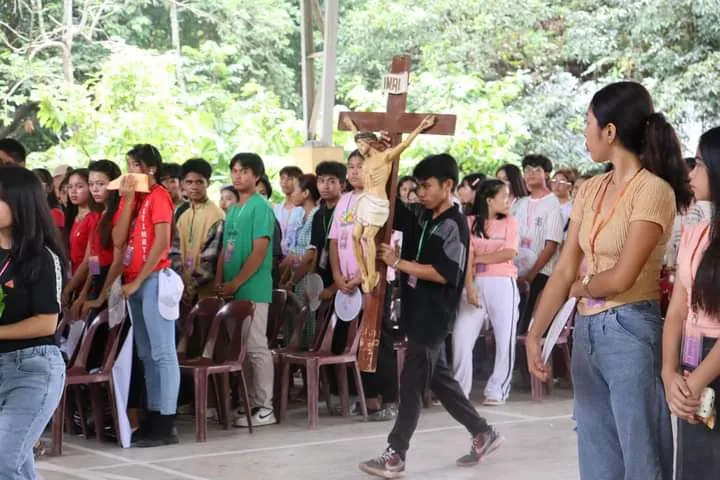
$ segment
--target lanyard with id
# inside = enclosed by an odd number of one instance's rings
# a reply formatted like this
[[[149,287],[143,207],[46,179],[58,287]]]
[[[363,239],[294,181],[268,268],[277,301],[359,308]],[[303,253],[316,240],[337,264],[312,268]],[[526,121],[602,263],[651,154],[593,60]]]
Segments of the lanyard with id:
[[[425,241],[425,237],[428,224],[428,221],[424,221],[423,228],[419,242],[415,260],[418,264],[424,245]],[[408,284],[412,289],[416,288],[418,279],[414,276],[409,276],[408,280]],[[439,229],[439,223],[432,228],[429,235],[430,237]]]
[[[324,247],[322,250],[318,264],[319,268],[324,270],[327,269],[329,261],[329,239],[330,225],[332,221],[333,216],[331,211],[328,220],[322,219],[321,220],[324,230]]]
[[[231,261],[234,253],[236,240],[237,229],[236,225],[232,225],[233,229],[228,229],[228,240],[225,248],[224,255],[224,259],[226,263]],[[249,199],[240,207],[234,207],[239,209],[234,223],[239,223],[242,214],[250,199]]]
[[[682,362],[683,366],[690,369],[694,369],[699,366],[702,356],[702,349],[703,339],[701,335],[695,334],[687,334],[683,336],[682,355]],[[694,285],[694,281],[697,273],[696,269],[695,262],[700,246],[703,242],[703,240],[709,231],[710,225],[708,224],[701,233],[690,257],[690,286]],[[694,310],[690,310],[688,321],[693,325],[697,325],[698,315]]]
[[[600,218],[602,207],[612,179],[610,175],[605,183],[600,199],[596,204],[596,209],[593,218],[589,241],[591,262],[593,271],[597,274],[598,265],[596,249],[596,245],[598,237],[603,228],[608,224],[631,184],[643,170],[641,167],[625,184],[620,192],[615,198],[606,215]],[[590,308],[600,308],[605,302],[605,298],[585,298],[586,305]]]

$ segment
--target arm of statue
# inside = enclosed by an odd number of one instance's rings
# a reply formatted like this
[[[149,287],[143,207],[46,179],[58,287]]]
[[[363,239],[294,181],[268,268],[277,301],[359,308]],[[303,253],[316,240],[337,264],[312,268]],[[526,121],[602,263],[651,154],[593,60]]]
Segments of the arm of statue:
[[[386,152],[386,161],[389,163],[399,158],[402,153],[409,147],[419,134],[433,127],[437,121],[437,117],[433,116],[426,116],[419,126],[412,132],[399,144]]]
[[[357,126],[355,124],[350,118],[349,116],[345,116],[344,119],[344,123],[347,128],[354,134],[357,134],[358,132]]]

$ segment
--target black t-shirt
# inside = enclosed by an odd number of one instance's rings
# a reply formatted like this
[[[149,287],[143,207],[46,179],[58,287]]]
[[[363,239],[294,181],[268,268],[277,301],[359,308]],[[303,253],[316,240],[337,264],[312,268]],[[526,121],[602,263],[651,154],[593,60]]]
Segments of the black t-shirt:
[[[311,245],[317,250],[316,259],[316,272],[322,277],[324,285],[326,288],[334,283],[329,257],[329,246],[328,237],[332,223],[335,207],[329,208],[324,201],[313,218],[311,229]]]
[[[46,249],[38,260],[39,271],[33,282],[27,282],[20,277],[15,259],[11,260],[7,269],[0,277],[0,284],[4,293],[4,310],[0,318],[0,325],[7,325],[19,322],[36,315],[49,314],[59,314],[60,307],[63,273],[60,260],[57,255]],[[36,346],[45,345],[52,345],[56,344],[54,336],[17,340],[0,340],[0,353],[5,353]],[[2,271],[10,252],[0,248],[0,271]]]
[[[415,288],[410,287],[408,275],[401,275],[401,292],[402,312],[400,322],[401,327],[411,341],[424,345],[433,346],[443,341],[451,331],[455,320],[464,284],[468,248],[470,235],[465,218],[458,208],[452,207],[433,220],[432,213],[415,204],[408,207],[397,201],[395,228],[403,232],[403,245],[402,258],[426,265],[432,265],[448,283],[444,285],[423,280],[417,280]]]

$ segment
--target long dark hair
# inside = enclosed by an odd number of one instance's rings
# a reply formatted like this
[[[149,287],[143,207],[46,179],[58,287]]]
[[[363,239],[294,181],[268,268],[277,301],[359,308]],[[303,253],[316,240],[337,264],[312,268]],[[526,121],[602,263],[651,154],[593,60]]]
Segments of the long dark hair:
[[[32,282],[36,280],[42,268],[42,262],[45,257],[44,248],[48,248],[60,258],[60,263],[65,271],[67,264],[66,252],[47,203],[46,194],[37,176],[31,171],[21,167],[8,166],[3,169],[0,178],[0,200],[7,204],[12,216],[12,236],[13,242],[10,255],[12,261],[17,262],[15,267],[20,277],[27,282]]]
[[[680,143],[673,128],[661,113],[655,112],[651,96],[643,86],[635,82],[624,81],[611,84],[598,91],[593,97],[590,107],[601,129],[611,123],[615,125],[619,141],[625,148],[639,157],[642,167],[668,182],[674,191],[678,211],[685,211],[690,204],[693,197],[689,181],[689,174],[687,166],[683,159]]]
[[[162,169],[163,163],[161,155],[159,151],[155,146],[148,144],[136,144],[131,150],[127,152],[127,156],[142,164],[146,167],[155,169],[154,180],[159,184],[161,183]]]
[[[474,191],[477,191],[479,185],[488,177],[483,173],[476,172],[478,173],[472,173],[467,175],[461,180],[460,185],[461,186],[466,183],[469,188]]]
[[[319,191],[317,187],[317,177],[312,174],[305,174],[299,179],[298,186],[301,192],[307,190],[314,202],[316,203],[320,200],[320,196]]]
[[[120,197],[117,191],[109,191],[109,196],[106,205],[106,209],[98,226],[100,235],[101,244],[104,249],[109,249],[113,247],[112,237],[113,219],[118,209],[119,205]],[[88,168],[89,172],[96,172],[104,174],[111,182],[121,176],[121,169],[112,161],[103,159],[91,162]]]
[[[508,179],[510,192],[514,198],[522,198],[528,196],[528,192],[520,168],[513,164],[508,163],[497,169],[496,176],[501,170],[504,171]]]
[[[65,211],[66,219],[64,232],[66,244],[69,246],[70,233],[79,213],[79,207],[75,205],[69,200]],[[74,176],[81,176],[88,185],[88,207],[90,211],[98,211],[100,208],[94,201],[89,192],[89,169],[85,168],[80,168],[72,171],[67,174],[65,180],[69,183],[70,178]]]
[[[708,174],[710,199],[714,207],[710,227],[709,240],[707,248],[698,267],[692,289],[692,296],[691,300],[693,308],[701,310],[713,317],[717,317],[720,313],[720,295],[718,295],[718,285],[720,285],[720,271],[717,267],[720,262],[720,126],[703,133],[700,139],[699,149]]]
[[[488,179],[479,184],[476,190],[475,200],[471,210],[471,215],[474,215],[474,221],[472,227],[472,234],[478,237],[486,238],[485,226],[486,222],[489,218],[488,200],[494,198],[507,185],[499,179]],[[506,216],[502,214],[498,214],[497,218],[501,219]]]

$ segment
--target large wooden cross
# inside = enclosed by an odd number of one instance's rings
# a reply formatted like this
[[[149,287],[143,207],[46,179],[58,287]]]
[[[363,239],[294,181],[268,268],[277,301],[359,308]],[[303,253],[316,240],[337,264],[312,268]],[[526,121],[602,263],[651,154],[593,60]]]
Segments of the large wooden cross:
[[[393,57],[390,73],[384,80],[384,88],[388,91],[387,112],[345,112],[340,115],[339,130],[348,130],[344,122],[344,117],[349,117],[361,132],[385,132],[389,134],[392,146],[398,145],[402,140],[402,134],[413,132],[427,115],[434,115],[437,119],[435,125],[422,133],[441,135],[451,135],[455,134],[456,116],[421,113],[406,113],[407,97],[411,60],[408,55]],[[373,373],[376,369],[386,286],[386,266],[378,261],[377,270],[381,276],[378,286],[373,292],[364,296],[363,319],[358,358],[361,370]],[[386,226],[379,232],[376,242],[390,244],[394,219],[398,177],[399,163],[397,160],[393,165],[389,182],[387,187],[390,204],[390,213]]]

